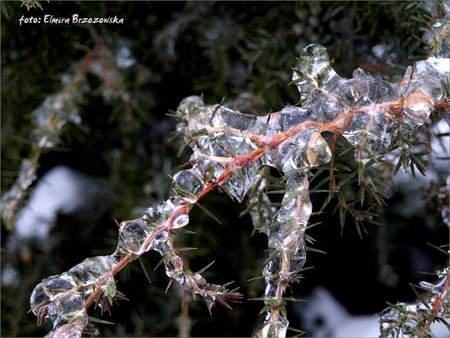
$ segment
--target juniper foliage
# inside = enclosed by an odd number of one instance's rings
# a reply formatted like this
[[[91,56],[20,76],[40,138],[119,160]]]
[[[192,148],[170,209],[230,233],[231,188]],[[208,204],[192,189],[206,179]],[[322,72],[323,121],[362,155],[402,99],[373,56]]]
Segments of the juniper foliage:
[[[318,235],[327,225],[311,228],[313,221],[334,210],[342,230],[352,221],[358,235],[371,239],[369,222],[381,222],[377,236],[379,271],[387,267],[392,250],[386,237],[389,211],[381,211],[393,184],[385,180],[400,170],[425,173],[427,161],[434,162],[427,144],[448,112],[449,84],[437,69],[439,61],[422,61],[430,52],[441,58],[448,55],[448,24],[441,4],[426,8],[418,3],[209,3],[190,2],[173,4],[155,3],[119,4],[110,3],[78,4],[42,3],[43,8],[61,16],[76,11],[85,17],[118,11],[131,19],[125,27],[28,27],[21,31],[11,25],[22,14],[18,8],[2,2],[2,31],[10,36],[2,53],[6,94],[2,98],[2,125],[2,161],[11,174],[2,169],[3,231],[14,229],[14,218],[38,178],[55,163],[67,163],[85,173],[103,178],[115,195],[96,201],[103,215],[94,210],[83,218],[60,219],[48,249],[30,238],[1,257],[23,277],[19,285],[5,286],[9,329],[6,334],[31,334],[35,329],[24,316],[29,292],[15,294],[18,288],[31,290],[38,279],[47,278],[33,291],[32,308],[41,323],[47,318],[54,322],[54,333],[97,333],[85,311],[95,300],[103,315],[119,299],[121,305],[112,309],[118,324],[104,332],[109,335],[210,334],[218,330],[205,319],[195,326],[192,319],[211,313],[213,301],[226,305],[241,298],[237,291],[214,283],[223,283],[222,273],[231,265],[240,292],[262,302],[263,321],[260,327],[236,325],[247,312],[255,314],[248,323],[256,322],[259,303],[234,305],[234,316],[214,308],[214,318],[221,318],[231,330],[227,334],[284,335],[290,314],[286,287],[306,276],[297,290],[308,283],[308,273],[301,277],[306,253],[328,249],[325,238]],[[150,275],[153,285],[145,287],[135,264],[127,264],[138,257],[155,267],[160,258],[142,253],[154,249],[162,256],[165,273]],[[234,224],[233,217],[219,206],[228,203],[225,194],[245,204],[241,224]],[[269,256],[264,255],[265,237],[256,234],[256,248],[248,243],[250,222],[249,213],[256,229],[269,237]],[[177,119],[179,136],[170,140],[165,135],[175,123],[163,116],[169,107]],[[165,274],[183,287],[163,297]],[[206,313],[183,292],[183,288],[204,297],[207,307]],[[215,273],[197,269],[222,251]],[[445,216],[445,202],[449,191],[444,189],[434,200]],[[112,217],[122,219],[143,218],[120,223],[118,247],[116,230],[110,227]],[[437,169],[436,185],[427,194],[431,200],[446,176]],[[48,47],[48,42],[64,41],[65,54]],[[262,283],[245,283],[248,278],[259,275],[265,264]],[[198,247],[197,253],[182,251],[175,243]],[[438,311],[426,319],[420,330],[444,313]],[[155,310],[134,301],[145,295]],[[179,161],[172,144],[183,139]],[[189,97],[176,108],[175,104],[194,92],[203,93],[203,98]],[[385,271],[379,274],[382,283],[396,275]],[[128,280],[131,287],[122,293],[115,288]],[[188,229],[198,233],[191,237],[181,231],[191,219]],[[175,166],[185,160],[193,168],[181,170]],[[189,305],[190,314],[178,308],[182,300]],[[28,53],[31,48],[39,51],[30,63]],[[382,21],[396,21],[392,32]],[[357,64],[374,75],[358,70],[350,74]],[[321,42],[327,49],[314,44],[304,49],[310,42]],[[357,253],[359,244],[352,244],[351,253]],[[93,229],[80,229],[80,224],[90,224]],[[68,259],[50,252],[68,253]],[[403,80],[397,76],[403,72],[410,65]],[[130,320],[124,321],[125,312],[131,312]],[[125,293],[130,301],[132,305],[123,303]],[[222,224],[212,224],[211,218],[220,220]],[[288,84],[293,66],[293,84]],[[432,231],[437,238],[442,229]],[[218,187],[224,194],[211,191]]]

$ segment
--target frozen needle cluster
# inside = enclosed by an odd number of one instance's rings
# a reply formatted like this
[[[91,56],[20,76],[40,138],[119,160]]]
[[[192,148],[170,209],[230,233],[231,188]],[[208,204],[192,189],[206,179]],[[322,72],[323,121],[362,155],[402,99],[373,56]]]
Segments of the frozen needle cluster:
[[[177,173],[173,178],[172,196],[164,202],[151,206],[141,219],[121,222],[119,232],[119,241],[116,251],[110,256],[88,258],[68,271],[44,280],[36,286],[30,300],[32,309],[41,321],[47,318],[53,322],[53,330],[49,335],[80,334],[88,322],[86,310],[95,301],[108,311],[115,298],[124,298],[116,289],[114,277],[121,268],[149,250],[157,251],[163,258],[167,276],[181,285],[185,290],[203,297],[209,309],[217,302],[227,306],[227,301],[239,301],[240,295],[222,286],[208,283],[202,276],[187,269],[173,244],[173,231],[188,225],[190,210],[213,189],[218,188],[240,203],[246,201],[255,227],[267,235],[270,252],[262,273],[266,284],[264,302],[265,321],[257,334],[263,336],[284,337],[288,327],[284,293],[288,285],[299,280],[306,258],[305,233],[312,210],[309,194],[310,169],[330,162],[332,151],[322,135],[327,131],[345,137],[355,150],[355,159],[362,166],[384,154],[383,144],[389,127],[394,125],[393,133],[397,133],[403,125],[413,129],[426,123],[432,111],[448,110],[448,59],[436,58],[421,61],[408,68],[402,82],[392,83],[374,77],[357,68],[351,79],[342,78],[332,68],[325,48],[314,43],[303,50],[294,69],[293,80],[299,91],[301,106],[287,106],[278,112],[259,117],[244,114],[221,105],[206,105],[198,95],[185,98],[180,104],[174,116],[180,120],[177,129],[184,137],[186,148],[190,147],[193,152],[190,159],[191,168]],[[266,193],[264,177],[269,166],[282,173],[285,189],[280,208],[274,207]]]
[[[384,310],[381,314],[380,327],[381,337],[434,337],[430,329],[434,321],[444,324],[448,327],[448,309],[450,305],[450,282],[449,278],[450,274],[450,268],[445,268],[437,273],[438,279],[435,283],[424,282],[420,282],[420,287],[432,295],[426,299],[421,297],[417,303],[405,304],[407,303],[398,303]]]

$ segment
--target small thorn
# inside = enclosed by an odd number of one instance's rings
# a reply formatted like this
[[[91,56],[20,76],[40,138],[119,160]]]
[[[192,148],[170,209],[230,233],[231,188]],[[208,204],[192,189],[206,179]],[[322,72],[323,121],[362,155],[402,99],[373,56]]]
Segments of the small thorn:
[[[203,297],[203,299],[205,303],[210,315],[212,316],[212,312],[210,307],[205,297]]]
[[[168,291],[172,285],[173,281],[173,279],[170,279],[170,280],[165,291],[166,295]]]
[[[195,205],[196,205],[209,217],[218,223],[221,224],[221,221],[210,212],[202,205],[197,201]]]
[[[141,258],[140,256],[138,259],[142,269],[150,284],[151,284],[151,280],[149,275],[147,271]]]
[[[160,267],[164,260],[165,259],[161,259],[157,265],[155,267],[153,271],[155,271]]]
[[[197,272],[199,274],[201,274],[205,271],[212,265],[216,262],[214,261],[213,261],[206,266]]]

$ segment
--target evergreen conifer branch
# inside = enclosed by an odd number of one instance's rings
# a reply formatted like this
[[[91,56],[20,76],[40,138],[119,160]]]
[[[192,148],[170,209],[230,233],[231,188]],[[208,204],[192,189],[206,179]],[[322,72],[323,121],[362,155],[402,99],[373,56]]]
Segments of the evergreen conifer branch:
[[[305,233],[312,211],[309,183],[314,168],[323,165],[330,165],[330,189],[337,197],[342,218],[350,212],[358,228],[363,220],[372,220],[373,214],[369,211],[354,209],[358,200],[349,199],[338,190],[350,181],[376,192],[373,196],[374,204],[383,203],[377,194],[382,183],[371,177],[366,168],[381,160],[384,154],[381,150],[389,125],[396,125],[395,133],[405,127],[412,130],[426,123],[432,111],[449,109],[445,88],[450,70],[441,68],[448,59],[430,59],[417,62],[414,67],[409,67],[402,81],[393,83],[374,78],[360,70],[356,70],[352,79],[343,79],[333,70],[324,47],[314,44],[304,49],[294,70],[293,79],[300,92],[302,107],[286,106],[282,111],[259,117],[246,115],[220,105],[205,105],[201,97],[191,96],[181,102],[175,114],[179,121],[177,129],[193,152],[190,159],[191,168],[180,171],[173,176],[172,195],[167,201],[149,207],[142,218],[120,223],[118,247],[112,255],[88,258],[68,271],[45,279],[36,286],[30,299],[32,310],[41,322],[48,317],[53,323],[53,329],[48,335],[81,335],[89,320],[87,309],[96,301],[103,311],[109,310],[115,299],[123,299],[123,295],[115,289],[115,275],[126,265],[150,250],[156,251],[162,256],[167,276],[195,295],[202,296],[210,312],[216,301],[229,308],[228,302],[237,302],[243,296],[227,287],[208,283],[201,274],[191,272],[177,253],[173,243],[173,232],[189,224],[189,212],[199,201],[216,188],[226,192],[230,197],[242,203],[250,191],[249,208],[256,229],[268,235],[269,254],[263,272],[266,284],[263,310],[266,314],[264,323],[256,334],[263,336],[285,336],[289,323],[287,319],[285,291],[290,284],[299,281],[306,259]],[[333,157],[335,143],[329,145],[321,134],[327,132],[343,137],[351,144],[358,167],[357,171],[341,178],[339,174],[350,170]],[[280,207],[275,210],[265,192],[267,167],[273,167],[283,173],[284,194]]]
[[[2,195],[0,203],[1,217],[9,231],[14,229],[15,216],[29,189],[37,177],[36,173],[39,165],[39,160],[43,153],[58,146],[60,135],[67,123],[81,124],[79,104],[90,88],[86,78],[86,74],[94,74],[102,81],[101,88],[104,97],[109,100],[118,98],[122,101],[128,121],[132,119],[130,115],[131,110],[129,96],[123,86],[123,77],[118,70],[117,61],[112,57],[117,52],[109,50],[113,46],[108,46],[104,43],[99,43],[70,69],[69,74],[62,74],[62,87],[59,92],[47,97],[41,105],[32,112],[34,127],[31,138],[32,144],[31,151],[27,158],[22,160],[16,181],[8,191]]]

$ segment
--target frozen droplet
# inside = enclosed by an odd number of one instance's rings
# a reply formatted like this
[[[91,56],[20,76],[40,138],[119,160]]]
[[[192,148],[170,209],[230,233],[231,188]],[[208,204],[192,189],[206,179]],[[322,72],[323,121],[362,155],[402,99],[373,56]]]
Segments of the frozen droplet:
[[[429,102],[419,102],[403,107],[405,116],[409,119],[404,122],[414,127],[415,125],[420,126],[424,124],[428,119],[432,110],[433,110],[433,105]]]
[[[95,281],[96,279],[92,274],[87,271],[86,271],[85,267],[83,263],[79,263],[70,269],[67,273],[71,275],[74,279],[78,285],[83,285],[91,283]]]
[[[85,259],[81,264],[83,264],[85,270],[96,278],[102,276],[106,273],[111,271],[117,263],[115,261],[111,256],[95,256],[97,257],[93,257]]]
[[[85,330],[85,328],[88,323],[88,317],[86,313],[81,313],[78,319],[75,319],[66,324],[59,327],[49,332],[45,337],[81,337]],[[98,330],[97,333],[98,335]]]
[[[180,214],[176,216],[176,217],[173,221],[172,228],[175,229],[180,228],[186,226],[189,222],[189,215],[186,213],[180,213]]]
[[[314,166],[318,166],[329,162],[331,158],[331,151],[327,143],[323,138],[320,133],[317,132],[313,134],[309,140],[307,147],[307,158],[310,165]]]
[[[85,303],[83,295],[79,293],[74,293],[76,294],[71,294],[60,303],[62,303],[59,310],[60,314],[61,317],[70,320],[81,313],[78,313],[84,309],[84,305]]]
[[[204,288],[207,284],[207,283],[204,277],[199,274],[200,273],[195,273],[193,276],[193,278],[198,287]]]
[[[193,169],[186,170],[180,171],[174,175],[173,180],[173,189],[174,193],[184,200],[190,203],[194,203],[198,197],[205,187],[201,178],[197,170]]]
[[[65,325],[74,320],[85,317],[85,297],[80,293],[66,293],[61,297],[56,300],[55,304],[57,308],[56,313],[52,313],[49,317],[52,321],[54,330],[59,328]]]
[[[168,219],[175,209],[175,207],[173,203],[169,200],[167,200],[167,201],[152,205],[152,206],[147,209],[143,218],[148,220],[149,222],[154,223],[157,225],[163,224]]]
[[[168,235],[166,231],[158,233],[151,242],[151,248],[156,251],[160,253],[160,255],[164,257],[166,253],[171,252],[171,248],[168,244]]]
[[[50,300],[50,297],[45,290],[42,282],[35,286],[30,297],[30,305],[33,312],[37,317],[41,309],[35,307],[42,305],[46,303]]]
[[[136,254],[141,254],[142,245],[143,245],[148,235],[151,233],[152,229],[146,221],[142,220],[134,220],[130,221],[125,221],[120,224],[119,235],[119,240],[122,244],[127,250]]]
[[[74,281],[69,279],[72,277],[70,277],[62,278],[61,275],[53,275],[55,276],[51,276],[44,280],[42,282],[44,288],[48,294],[55,295],[62,292],[73,289],[76,285]]]

